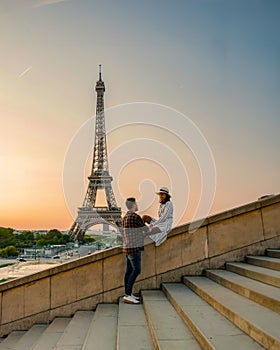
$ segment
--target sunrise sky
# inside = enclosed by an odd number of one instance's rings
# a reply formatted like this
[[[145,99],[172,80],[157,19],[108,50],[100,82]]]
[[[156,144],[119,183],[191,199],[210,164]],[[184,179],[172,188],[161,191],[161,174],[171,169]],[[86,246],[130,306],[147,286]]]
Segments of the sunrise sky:
[[[1,119],[0,160],[0,226],[22,229],[68,229],[75,218],[76,208],[82,204],[92,159],[89,148],[93,146],[94,119],[96,96],[94,89],[98,74],[98,65],[102,63],[103,77],[106,87],[105,100],[110,174],[115,178],[112,184],[119,205],[124,209],[124,198],[133,195],[139,200],[140,211],[155,215],[158,204],[155,192],[160,186],[169,186],[175,209],[175,224],[183,223],[193,219],[199,205],[205,205],[204,212],[209,215],[256,200],[262,195],[279,193],[280,177],[279,148],[280,112],[280,2],[276,0],[146,0],[140,1],[116,0],[0,0],[0,115]]]

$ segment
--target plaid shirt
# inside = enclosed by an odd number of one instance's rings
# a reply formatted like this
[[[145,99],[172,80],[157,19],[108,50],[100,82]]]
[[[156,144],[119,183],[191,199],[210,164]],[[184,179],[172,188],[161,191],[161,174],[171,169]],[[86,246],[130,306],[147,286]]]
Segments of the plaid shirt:
[[[144,223],[140,216],[134,212],[128,211],[122,220],[123,234],[123,253],[131,255],[135,254],[138,250],[144,250],[144,238],[145,234],[148,230],[147,226]]]

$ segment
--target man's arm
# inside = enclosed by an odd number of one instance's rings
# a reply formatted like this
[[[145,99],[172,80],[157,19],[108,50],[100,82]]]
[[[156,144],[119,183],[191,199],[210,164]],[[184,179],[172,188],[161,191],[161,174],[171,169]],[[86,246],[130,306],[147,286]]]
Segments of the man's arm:
[[[145,237],[149,235],[149,229],[145,224],[141,217],[138,215],[137,214],[138,219],[137,217],[137,222],[138,226],[141,230],[141,232],[144,236]]]

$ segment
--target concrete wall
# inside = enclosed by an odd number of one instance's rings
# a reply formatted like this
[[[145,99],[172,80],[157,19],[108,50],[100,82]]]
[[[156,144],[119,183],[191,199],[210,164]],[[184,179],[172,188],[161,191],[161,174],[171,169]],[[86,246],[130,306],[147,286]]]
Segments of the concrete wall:
[[[135,286],[136,290],[159,288],[162,282],[180,281],[182,276],[188,274],[201,274],[205,268],[223,268],[225,261],[242,260],[246,254],[263,254],[267,247],[280,247],[280,194],[271,198],[256,202],[215,215],[207,218],[199,229],[192,233],[189,232],[189,224],[184,225],[174,228],[169,234],[167,241],[157,248],[148,241],[142,256],[142,271]],[[49,322],[57,316],[70,316],[77,310],[94,309],[98,303],[107,302],[115,302],[124,293],[123,282],[125,267],[125,258],[119,246],[111,249],[69,262],[41,272],[5,283],[0,284],[0,336],[4,335],[15,329],[28,329],[32,324]]]

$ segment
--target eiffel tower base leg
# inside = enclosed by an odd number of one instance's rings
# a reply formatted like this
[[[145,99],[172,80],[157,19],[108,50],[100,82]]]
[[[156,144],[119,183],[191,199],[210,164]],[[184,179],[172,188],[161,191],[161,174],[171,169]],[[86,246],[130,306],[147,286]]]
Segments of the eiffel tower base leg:
[[[121,209],[117,208],[110,210],[102,208],[83,207],[78,209],[78,216],[68,233],[72,242],[77,241],[82,242],[84,235],[89,228],[95,225],[99,224],[106,225],[110,225],[114,226],[117,232],[119,232],[121,227],[122,220],[121,219]]]
[[[82,232],[82,231],[79,224],[75,221],[71,228],[70,229],[68,233],[70,237],[70,241],[73,242],[77,240],[80,242],[81,242],[83,241],[83,237],[85,232]]]

